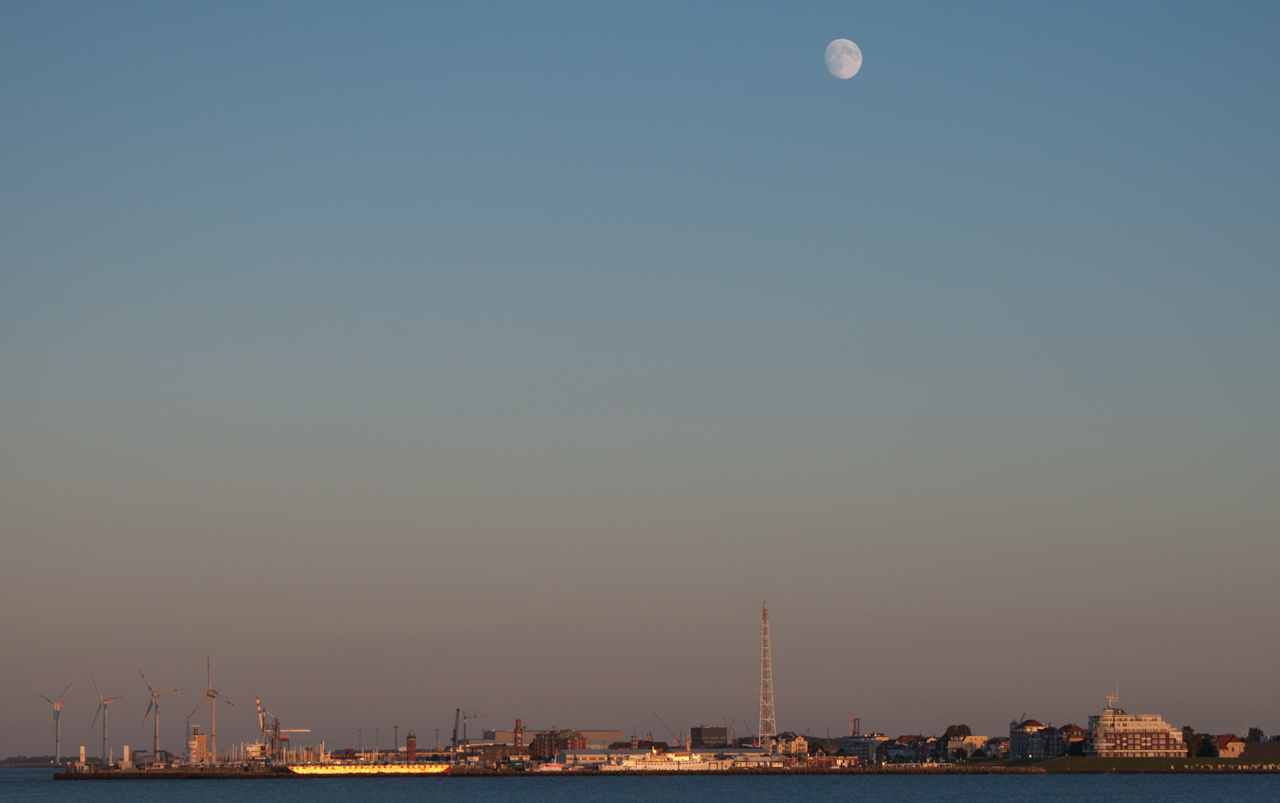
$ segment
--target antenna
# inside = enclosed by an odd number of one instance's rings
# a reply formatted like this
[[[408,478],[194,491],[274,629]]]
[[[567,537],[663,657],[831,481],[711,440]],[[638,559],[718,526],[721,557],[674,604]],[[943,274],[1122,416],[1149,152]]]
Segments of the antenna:
[[[771,740],[776,737],[776,722],[775,718],[769,625],[767,603],[762,603],[761,652],[760,698],[759,715],[759,739],[763,746],[766,739]],[[772,747],[772,740],[767,746]]]
[[[49,703],[53,706],[53,714],[55,741],[55,764],[60,764],[60,711],[66,705],[62,698],[70,687],[70,682],[57,697],[56,700],[52,700],[37,692],[37,696]]]
[[[181,688],[167,690],[158,692],[154,690],[146,679],[144,674],[139,669],[139,673],[151,696],[151,701],[144,716],[144,723],[154,707],[155,712],[153,743],[153,754],[159,755],[159,704],[161,695],[171,693],[182,691]]]

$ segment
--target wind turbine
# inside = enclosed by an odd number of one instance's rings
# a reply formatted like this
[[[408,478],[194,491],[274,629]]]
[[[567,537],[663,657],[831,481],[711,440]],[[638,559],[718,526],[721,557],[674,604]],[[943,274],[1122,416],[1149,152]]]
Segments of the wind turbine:
[[[210,747],[209,752],[213,757],[215,764],[217,760],[216,747],[216,702],[220,699],[224,702],[234,707],[234,704],[224,698],[211,686],[211,672],[209,660],[207,656],[207,674],[208,686],[206,694],[189,716],[193,716],[200,708],[206,700],[211,701],[211,716]]]
[[[147,717],[154,707],[155,712],[154,725],[153,750],[153,754],[158,754],[159,726],[159,703],[161,695],[181,691],[184,689],[174,689],[157,692],[150,685],[140,669],[139,673],[148,689],[151,695],[151,701],[145,714],[143,722],[145,723]]]
[[[114,700],[121,699],[121,695],[109,698],[103,698],[100,691],[97,686],[95,679],[91,676],[96,691],[100,699],[100,704],[95,714],[95,716],[89,730],[91,731],[99,713],[101,713],[103,721],[103,739],[102,760],[106,763],[107,757],[108,721],[108,707]]]
[[[51,700],[43,695],[37,693],[37,695],[53,706],[53,710],[55,737],[55,750],[56,756],[55,763],[60,763],[60,711],[65,706],[65,702],[61,699],[71,684],[69,683],[67,687],[57,696],[57,700]]]

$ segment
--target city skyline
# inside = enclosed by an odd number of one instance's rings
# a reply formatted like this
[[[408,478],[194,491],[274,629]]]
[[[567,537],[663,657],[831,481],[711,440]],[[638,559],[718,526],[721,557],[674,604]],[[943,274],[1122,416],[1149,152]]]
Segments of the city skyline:
[[[544,726],[653,730],[651,711],[684,726],[757,715],[761,600],[769,600],[778,730],[837,730],[852,715],[874,730],[927,733],[961,721],[994,736],[1023,711],[1058,724],[1088,716],[1117,681],[1134,707],[1204,731],[1280,730],[1273,578],[1280,561],[1280,270],[1280,155],[1275,3],[860,5],[837,2],[614,7],[584,3],[427,5],[270,2],[196,5],[11,2],[0,13],[0,609],[0,755],[47,751],[50,694],[72,681],[62,719],[63,749],[93,742],[90,674],[112,695],[111,741],[151,744],[140,671],[166,690],[160,740],[173,746],[211,658],[218,690],[237,707],[218,708],[219,743],[253,736],[255,694],[283,719],[335,735],[398,724],[425,738],[460,706]],[[826,49],[840,39],[851,48],[833,73]]]
[[[641,718],[638,725],[633,725],[630,731],[625,728],[617,728],[621,733],[646,738],[650,738],[673,744],[679,743],[677,737],[666,729],[671,728],[678,729],[681,734],[691,733],[694,727],[710,725],[717,728],[722,724],[740,737],[747,736],[760,735],[761,731],[748,717],[733,717],[729,714],[722,714],[719,722],[708,719],[686,722],[675,718],[669,722],[656,711],[651,713],[651,719],[656,720],[658,724]],[[524,730],[530,739],[534,733],[565,727],[583,729],[606,727],[612,728],[619,723],[605,723],[589,721],[587,725],[580,723],[532,723],[518,712],[502,720],[503,714],[488,713],[484,715],[484,721],[479,721],[470,734],[464,729],[459,743],[468,738],[472,741],[483,741],[481,724],[484,730],[508,730],[512,721],[525,720]],[[327,725],[307,728],[308,736],[304,737],[306,744],[326,744],[329,751],[359,745],[371,751],[378,747],[391,750],[375,736],[370,744],[365,744],[360,734],[364,731],[375,733],[383,726],[373,725],[355,728],[351,731],[358,734],[355,744],[347,744],[342,733]],[[258,742],[260,736],[257,726],[247,727],[256,716],[253,709],[244,708],[247,713],[242,716],[235,711],[233,705],[233,710],[224,709],[224,719],[221,728],[224,735],[221,750],[231,749],[234,744]],[[442,745],[447,749],[451,741],[452,732],[447,721],[441,719],[442,724],[436,723],[431,714],[424,713],[415,716],[412,712],[400,712],[400,716],[393,715],[392,719],[397,719],[397,724],[390,726],[396,733],[398,742],[398,731],[403,730],[407,733],[412,730],[421,730],[425,733],[440,732]],[[180,728],[176,729],[171,726],[168,730],[174,734],[175,745],[162,744],[160,748],[173,753],[179,753],[186,749],[186,736],[192,727],[206,735],[210,733],[209,718],[213,713],[208,709],[201,710],[208,693],[199,695],[196,707],[191,716],[186,717]],[[938,724],[933,727],[920,727],[903,729],[887,728],[875,722],[869,722],[863,733],[919,733],[927,736],[939,734],[949,726],[971,721],[985,723],[992,719],[989,713],[976,712],[976,716],[963,717],[949,722],[945,725]],[[833,738],[843,735],[846,721],[851,728],[853,716],[862,719],[856,713],[850,715],[848,719],[842,721],[837,715],[836,722],[837,726],[833,729],[830,722],[822,726],[824,732],[814,732],[815,726],[810,724],[803,727],[799,725],[777,728],[773,733],[807,734],[812,732],[812,736],[822,736],[828,738]],[[130,720],[126,717],[123,727],[123,735],[115,737],[107,747],[113,749],[119,745],[129,745],[135,753],[142,751],[145,747],[137,741],[129,742],[130,737],[135,736],[138,729],[130,727]],[[1074,724],[1076,720],[1083,721],[1094,712],[1090,709],[1082,716],[1074,716],[1059,720],[1047,717],[1043,724],[1048,726]],[[1107,708],[1120,707],[1120,690],[1118,682],[1113,691],[1107,691],[1103,696]],[[981,728],[971,731],[989,737],[1003,736],[1004,730],[998,727],[985,730]],[[426,727],[398,724],[401,720],[410,721],[426,716],[431,724]],[[312,719],[321,723],[326,722],[325,710],[322,706],[317,709],[312,709]],[[1225,733],[1235,733],[1243,737],[1250,726],[1247,720],[1238,732],[1233,729],[1225,729]],[[421,749],[430,751],[434,746],[434,738],[420,740]],[[296,716],[285,716],[285,722],[290,725],[300,725],[300,718]],[[1010,728],[1028,716],[1025,711],[1013,718]],[[452,723],[455,728],[458,724],[457,716],[463,712],[461,705],[456,711]],[[59,697],[59,700],[65,700],[67,688]],[[19,754],[39,755],[43,754],[38,751]],[[1033,716],[1028,722],[1039,724]],[[539,705],[533,705],[532,710],[540,710]],[[144,677],[142,682],[151,690]],[[1220,715],[1212,721],[1222,721]],[[279,706],[273,703],[272,707],[282,710]],[[262,705],[255,693],[255,701]],[[1188,723],[1190,727],[1197,728],[1197,725]],[[592,717],[597,715],[587,714],[588,720]],[[1264,735],[1272,732],[1263,729]],[[772,689],[770,688],[770,700],[772,697]],[[225,702],[225,697],[217,696]],[[235,736],[225,736],[232,732]],[[1216,733],[1214,728],[1207,729]],[[67,689],[74,683],[68,683]],[[177,693],[184,689],[175,689]],[[736,727],[729,719],[737,723]],[[146,727],[155,727],[153,723]],[[192,691],[199,693],[199,688]],[[147,714],[152,710],[148,707]],[[748,724],[744,726],[744,719]]]

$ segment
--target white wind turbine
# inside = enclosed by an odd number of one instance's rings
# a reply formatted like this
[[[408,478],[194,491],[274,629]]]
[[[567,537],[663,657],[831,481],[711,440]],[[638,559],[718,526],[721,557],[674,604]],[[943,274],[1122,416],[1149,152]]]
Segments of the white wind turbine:
[[[208,656],[207,658],[207,674],[208,686],[206,694],[189,716],[188,719],[196,713],[206,700],[211,701],[211,726],[209,743],[210,745],[209,752],[215,762],[217,761],[216,744],[216,702],[220,699],[224,702],[234,707],[234,704],[224,698],[211,686],[211,671]]]
[[[158,754],[159,750],[158,746],[159,740],[159,708],[160,696],[164,694],[182,691],[181,688],[156,692],[150,685],[140,669],[139,673],[148,689],[151,695],[151,701],[145,714],[143,722],[145,723],[147,717],[151,712],[154,707],[155,711],[153,745],[153,754]]]
[[[95,716],[89,730],[91,731],[99,713],[101,713],[103,721],[103,738],[102,761],[106,763],[107,757],[108,721],[107,720],[108,708],[111,703],[123,696],[118,695],[110,698],[103,698],[100,691],[97,686],[95,678],[91,675],[92,680],[96,691],[100,699],[100,704],[95,714]]]
[[[41,694],[37,693],[37,695],[53,706],[53,711],[55,738],[55,763],[60,763],[60,711],[66,705],[62,698],[71,685],[70,682],[67,687],[57,696],[56,701],[48,698]]]

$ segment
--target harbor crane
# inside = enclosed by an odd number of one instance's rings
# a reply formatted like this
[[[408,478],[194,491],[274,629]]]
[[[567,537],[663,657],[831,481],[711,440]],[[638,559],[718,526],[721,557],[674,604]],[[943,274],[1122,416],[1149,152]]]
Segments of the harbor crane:
[[[467,746],[468,742],[467,735],[467,724],[470,719],[495,717],[496,715],[485,714],[487,715],[481,715],[476,712],[469,714],[463,714],[462,718],[463,736],[463,747]]]
[[[255,695],[255,701],[263,743],[268,746],[271,757],[279,759],[282,752],[281,741],[289,739],[288,735],[282,738],[281,734],[297,733],[310,733],[310,729],[302,729],[298,728],[288,729],[281,728],[279,718],[264,709],[259,698]],[[267,723],[267,717],[271,717],[271,722]]]

